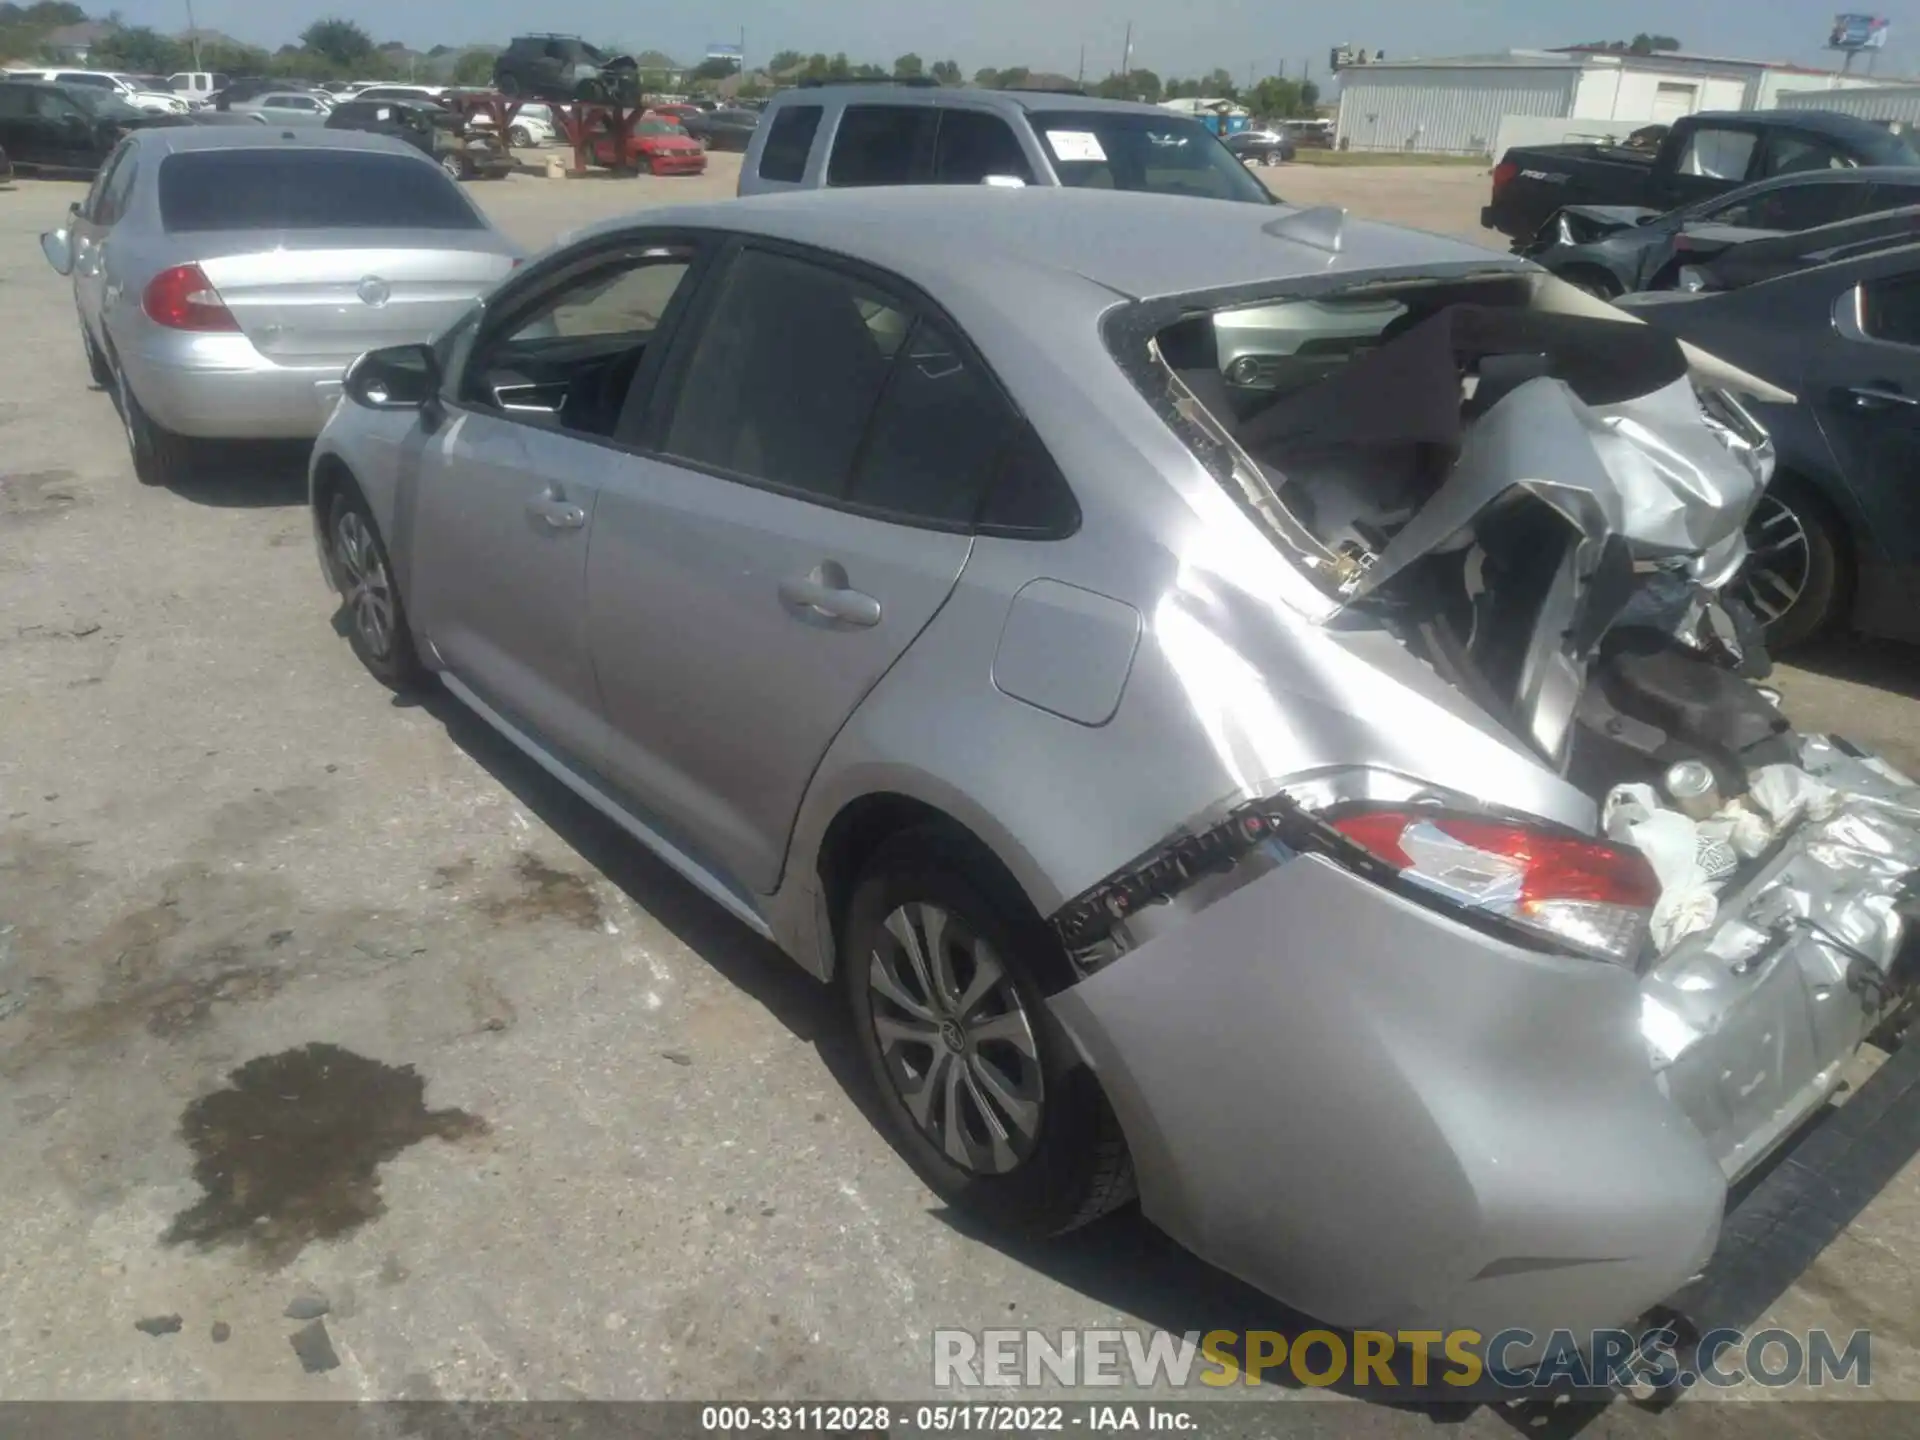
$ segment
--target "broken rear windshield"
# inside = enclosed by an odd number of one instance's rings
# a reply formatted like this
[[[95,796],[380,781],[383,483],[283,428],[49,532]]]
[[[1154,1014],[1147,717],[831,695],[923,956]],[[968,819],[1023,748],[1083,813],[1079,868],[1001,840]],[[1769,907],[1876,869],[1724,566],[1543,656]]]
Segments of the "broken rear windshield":
[[[1033,113],[1031,121],[1062,184],[1078,188],[1111,189],[1267,204],[1276,203],[1262,183],[1200,122],[1181,116],[1089,109]]]

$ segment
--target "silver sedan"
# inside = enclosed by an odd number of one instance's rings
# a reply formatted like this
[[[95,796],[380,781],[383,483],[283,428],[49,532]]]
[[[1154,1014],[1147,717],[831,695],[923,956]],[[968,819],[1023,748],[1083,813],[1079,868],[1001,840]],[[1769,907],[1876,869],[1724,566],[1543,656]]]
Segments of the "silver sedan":
[[[190,466],[195,439],[312,438],[331,414],[346,364],[368,348],[432,337],[512,269],[519,253],[431,160],[396,140],[351,132],[196,126],[136,131],[120,142],[62,228],[41,238],[49,262],[72,279],[82,338],[95,383],[113,392],[126,428],[137,475],[144,483],[169,484]]]
[[[1729,1192],[1824,1106],[1869,1035],[1903,1023],[1914,982],[1897,961],[1920,847],[1920,788],[1855,749],[1799,733],[1748,677],[1767,668],[1732,582],[1772,452],[1738,395],[1779,398],[1766,383],[1626,318],[1519,259],[1325,212],[1082,190],[957,188],[793,194],[626,217],[548,253],[433,343],[363,356],[315,453],[310,494],[321,559],[363,663],[395,687],[437,682],[798,964],[840,987],[899,1149],[941,1197],[1028,1233],[1068,1229],[1127,1199],[1206,1259],[1334,1324],[1398,1329],[1575,1332],[1632,1321],[1682,1288],[1714,1251]]]

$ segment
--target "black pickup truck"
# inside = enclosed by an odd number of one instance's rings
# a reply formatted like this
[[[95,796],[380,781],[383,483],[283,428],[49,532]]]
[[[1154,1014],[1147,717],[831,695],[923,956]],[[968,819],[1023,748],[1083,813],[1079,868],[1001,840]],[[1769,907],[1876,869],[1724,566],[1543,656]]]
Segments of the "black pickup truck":
[[[1491,202],[1482,211],[1482,224],[1524,243],[1552,216],[1567,204],[1636,206],[1665,211],[1779,174],[1860,165],[1917,165],[1920,159],[1906,139],[1873,122],[1832,112],[1796,109],[1775,111],[1704,113],[1684,117],[1673,124],[1656,146],[1573,144],[1509,149],[1493,171]]]

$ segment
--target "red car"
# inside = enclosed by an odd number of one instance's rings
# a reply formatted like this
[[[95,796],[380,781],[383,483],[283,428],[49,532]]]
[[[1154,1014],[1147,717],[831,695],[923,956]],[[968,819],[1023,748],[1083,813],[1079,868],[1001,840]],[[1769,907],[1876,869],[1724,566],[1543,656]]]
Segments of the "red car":
[[[705,147],[675,124],[654,117],[650,114],[633,124],[627,145],[625,163],[626,168],[645,169],[653,175],[701,174],[708,167]],[[594,160],[604,166],[615,168],[615,139],[609,131],[601,131],[593,140]]]

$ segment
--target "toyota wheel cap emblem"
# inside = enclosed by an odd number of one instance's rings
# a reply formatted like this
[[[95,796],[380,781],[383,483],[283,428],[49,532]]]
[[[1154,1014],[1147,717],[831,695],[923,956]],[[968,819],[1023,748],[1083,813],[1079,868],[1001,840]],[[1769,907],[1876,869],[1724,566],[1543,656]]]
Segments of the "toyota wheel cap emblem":
[[[360,282],[357,293],[360,300],[370,306],[380,307],[386,304],[390,296],[390,288],[387,282],[376,276],[368,276]]]

